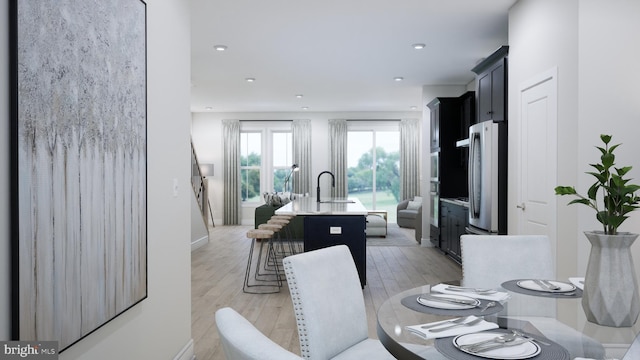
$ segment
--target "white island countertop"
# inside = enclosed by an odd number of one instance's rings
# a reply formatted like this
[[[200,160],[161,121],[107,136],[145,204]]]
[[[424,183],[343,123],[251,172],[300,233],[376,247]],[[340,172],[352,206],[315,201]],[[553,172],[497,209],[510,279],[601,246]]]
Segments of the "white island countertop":
[[[347,199],[332,199],[324,200],[320,203],[316,202],[316,198],[308,197],[304,197],[293,200],[275,211],[275,215],[366,215],[368,214],[367,210],[358,199],[353,198]]]

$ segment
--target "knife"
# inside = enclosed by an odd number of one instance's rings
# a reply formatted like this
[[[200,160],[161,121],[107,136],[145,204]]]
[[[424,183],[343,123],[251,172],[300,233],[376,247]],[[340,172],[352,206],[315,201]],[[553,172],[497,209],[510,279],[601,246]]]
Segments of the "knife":
[[[521,340],[517,340],[510,342],[500,343],[488,345],[480,348],[479,349],[467,350],[468,351],[475,354],[492,350],[499,349],[501,348],[514,346],[530,342],[530,340],[526,339],[519,339]]]
[[[449,285],[445,289],[450,291],[467,292],[471,292],[483,295],[495,294],[498,291],[491,289],[471,288],[453,286]]]
[[[472,305],[474,306],[478,304],[478,302],[474,300],[470,300],[462,299],[447,297],[434,296],[429,294],[423,294],[418,297],[427,300],[439,302],[468,305]]]

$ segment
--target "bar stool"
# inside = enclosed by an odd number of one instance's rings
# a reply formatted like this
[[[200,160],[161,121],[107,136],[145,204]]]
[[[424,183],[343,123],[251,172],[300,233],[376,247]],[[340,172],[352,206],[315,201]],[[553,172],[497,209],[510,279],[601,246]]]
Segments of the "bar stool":
[[[257,281],[266,282],[261,284],[255,283],[249,285],[249,281],[253,256],[256,240],[268,240],[272,239],[274,235],[274,231],[263,229],[252,229],[247,232],[246,236],[251,239],[251,243],[247,263],[243,288],[243,292],[248,293],[253,293],[257,294],[262,293],[272,293],[279,292],[282,285],[282,281],[278,273],[278,267],[275,268],[275,280],[259,280],[256,274],[255,278]],[[276,287],[276,290],[266,291],[250,291],[249,288],[254,287]],[[262,242],[258,256],[258,263],[260,262],[260,260],[262,249]],[[257,273],[259,264],[258,265],[257,263],[256,273]]]
[[[303,246],[303,242],[298,239],[294,239],[293,232],[291,224],[293,223],[293,219],[295,219],[296,215],[275,215],[270,218],[273,219],[284,219],[289,221],[289,225],[285,227],[286,236],[289,242],[292,254],[300,253],[304,251]]]
[[[267,253],[266,260],[264,264],[264,271],[273,271],[273,269],[267,266],[278,266],[277,258],[275,250],[273,247],[275,241],[280,241],[281,233],[282,228],[283,230],[283,225],[272,223],[267,223],[258,225],[258,229],[274,231],[274,235],[269,240],[267,248]],[[256,271],[256,280],[262,280],[257,277],[259,276],[268,275],[274,275],[267,273],[261,273],[260,270],[260,255],[257,262]],[[260,250],[260,254],[262,254],[263,241],[261,243]],[[285,279],[283,276],[282,278],[283,282]]]
[[[271,219],[267,221],[267,224],[276,224],[281,225],[284,229],[279,233],[284,233],[284,238],[282,237],[278,238],[280,247],[279,248],[279,254],[276,250],[276,254],[278,254],[282,257],[288,256],[296,253],[293,245],[292,236],[289,225],[290,221],[282,216],[273,215]],[[285,241],[288,245],[289,249],[285,249]]]

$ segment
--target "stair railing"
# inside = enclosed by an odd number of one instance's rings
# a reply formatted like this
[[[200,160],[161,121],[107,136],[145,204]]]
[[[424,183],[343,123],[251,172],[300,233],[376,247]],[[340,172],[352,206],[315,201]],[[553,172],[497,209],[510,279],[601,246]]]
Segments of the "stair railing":
[[[192,186],[205,224],[208,224],[209,214],[211,218],[211,224],[215,227],[210,203],[208,197],[208,192],[206,179],[202,173],[195,149],[191,141],[192,159]],[[207,230],[208,232],[208,225]]]

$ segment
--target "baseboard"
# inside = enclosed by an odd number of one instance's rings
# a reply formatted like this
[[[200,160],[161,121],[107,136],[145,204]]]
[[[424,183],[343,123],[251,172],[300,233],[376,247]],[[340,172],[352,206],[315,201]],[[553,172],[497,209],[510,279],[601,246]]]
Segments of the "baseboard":
[[[190,339],[187,343],[181,350],[174,358],[174,360],[196,360],[194,348],[194,343],[193,339]]]
[[[191,251],[193,251],[207,244],[209,240],[208,234],[207,236],[204,236],[199,239],[192,241],[191,246]]]

